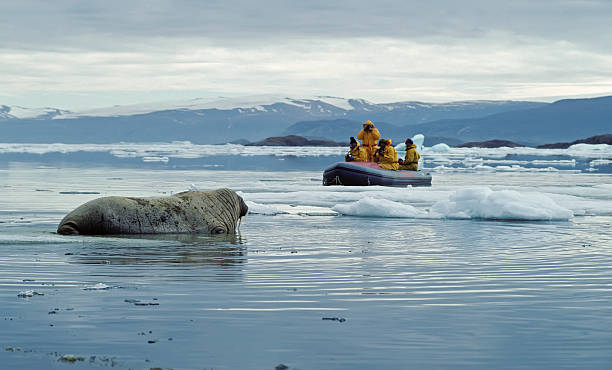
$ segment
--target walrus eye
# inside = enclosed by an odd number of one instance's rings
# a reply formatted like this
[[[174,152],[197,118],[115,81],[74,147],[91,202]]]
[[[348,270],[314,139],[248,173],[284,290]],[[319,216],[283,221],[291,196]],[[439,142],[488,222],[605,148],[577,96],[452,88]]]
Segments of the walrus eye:
[[[211,232],[213,234],[222,234],[226,233],[226,231],[224,227],[222,226],[217,226],[213,228]]]

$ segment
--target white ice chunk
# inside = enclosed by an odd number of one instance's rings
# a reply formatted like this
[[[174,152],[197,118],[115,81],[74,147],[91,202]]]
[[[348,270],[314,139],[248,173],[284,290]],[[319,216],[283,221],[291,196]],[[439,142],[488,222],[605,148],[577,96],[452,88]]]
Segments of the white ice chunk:
[[[170,159],[166,156],[145,156],[141,158],[143,162],[162,162],[167,163],[169,160]]]
[[[427,216],[427,213],[410,205],[385,199],[381,199],[370,197],[365,197],[353,203],[347,204],[339,204],[333,207],[332,210],[345,215],[365,217],[389,217],[412,218],[422,218]]]
[[[332,210],[345,215],[367,217],[384,217],[454,219],[530,220],[569,220],[575,215],[571,210],[561,207],[545,194],[534,192],[519,192],[512,190],[492,190],[487,187],[475,187],[458,190],[435,202],[428,211],[405,203],[370,196],[366,196],[355,202],[335,205]]]
[[[447,144],[443,143],[440,143],[433,146],[428,150],[430,150],[437,153],[447,153],[451,151],[451,149]]]
[[[32,290],[28,290],[26,291],[21,291],[18,293],[18,297],[22,298],[26,298],[35,296],[39,295],[41,296],[45,294]]]
[[[612,159],[597,159],[589,162],[589,165],[590,167],[607,166],[612,164]]]
[[[417,147],[417,151],[421,152],[422,150],[423,145],[424,141],[424,135],[422,134],[417,134],[412,137],[413,144],[414,143]]]
[[[272,205],[261,204],[251,201],[244,201],[248,207],[248,213],[253,214],[271,215],[282,214],[286,213],[285,211],[281,210],[276,207]]]
[[[487,187],[476,187],[458,190],[446,200],[440,201],[433,205],[430,210],[431,215],[443,218],[472,219],[499,219],[522,220],[568,220],[573,217],[573,212],[556,204],[552,199],[541,193],[527,193],[510,190],[504,190],[494,191]]]
[[[108,290],[112,288],[113,287],[103,283],[98,283],[96,284],[91,286],[87,286],[82,289],[84,290]]]

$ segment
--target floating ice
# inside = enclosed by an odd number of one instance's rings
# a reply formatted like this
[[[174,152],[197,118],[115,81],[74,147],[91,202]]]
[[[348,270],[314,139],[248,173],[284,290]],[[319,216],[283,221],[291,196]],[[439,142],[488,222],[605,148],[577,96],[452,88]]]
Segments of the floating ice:
[[[598,152],[609,153],[611,145],[605,144],[586,144],[583,143],[579,144],[575,144],[566,149],[569,152]]]
[[[440,201],[433,205],[430,210],[430,215],[442,218],[469,219],[487,219],[534,220],[568,220],[573,217],[573,212],[556,204],[552,199],[542,193],[522,193],[512,190],[504,190],[494,191],[487,187],[477,187],[458,190],[446,200]]]
[[[435,145],[430,148],[430,151],[440,153],[445,153],[450,152],[451,148],[446,144],[444,143],[440,143]]]
[[[422,152],[423,150],[424,135],[420,134],[414,135],[411,139],[413,142],[417,147],[417,151]],[[405,142],[401,142],[396,145],[395,148],[397,152],[404,151],[405,153],[406,147]]]
[[[166,163],[169,162],[169,158],[166,156],[145,156],[141,158],[143,162],[162,162]]]
[[[381,199],[370,197],[366,197],[353,203],[347,204],[339,204],[333,207],[332,210],[345,215],[368,217],[389,217],[412,218],[423,218],[427,217],[427,213],[410,205],[385,199]]]
[[[171,158],[197,158],[222,155],[257,156],[273,155],[278,157],[291,156],[302,157],[342,155],[346,152],[346,147],[317,147],[315,151],[310,147],[262,146],[245,146],[237,144],[211,145],[194,144],[188,141],[175,141],[166,143],[122,143],[100,144],[69,144],[57,143],[45,144],[23,143],[0,143],[0,154],[22,153],[33,154],[91,152],[107,152],[112,155],[121,158],[140,158],[146,161],[152,161],[165,162]],[[453,148],[439,144],[432,147],[422,147],[418,144],[425,138],[420,133],[412,138],[420,154],[429,161],[441,158],[504,158],[508,155],[551,156],[563,155],[577,158],[612,159],[612,145],[600,144],[593,145],[587,144],[576,144],[567,149],[541,149],[525,147],[511,148]],[[398,152],[405,151],[405,143],[400,143],[395,147]]]
[[[589,166],[592,167],[605,166],[612,165],[612,159],[597,159],[589,162]]]
[[[515,171],[528,172],[523,168],[539,168],[548,165],[552,168],[565,171],[571,166],[581,171],[596,171],[607,172],[612,159],[612,145],[600,144],[595,145],[585,144],[576,144],[567,149],[541,149],[525,147],[509,148],[455,148],[441,143],[430,147],[417,147],[421,157],[419,167],[434,171],[503,172]],[[253,157],[274,156],[280,160],[296,157],[333,157],[340,162],[346,151],[346,147],[316,147],[262,146],[245,146],[237,144],[211,145],[194,144],[188,141],[176,141],[164,143],[122,143],[100,144],[62,144],[0,143],[0,155],[20,153],[27,154],[40,154],[57,153],[68,154],[80,152],[107,153],[118,158],[132,158],[151,163],[166,164],[177,159],[193,159],[220,156],[232,156]],[[403,157],[405,152],[405,143],[400,143],[395,147],[398,152],[398,157]],[[412,138],[416,145],[425,138],[420,133]],[[201,164],[200,167],[224,167],[224,164]],[[503,167],[498,164],[516,164],[520,167]],[[476,167],[477,163],[491,165],[487,167]],[[588,167],[584,169],[583,162],[588,162]],[[545,157],[540,160],[529,157]],[[542,171],[553,171],[549,168]]]
[[[108,290],[113,288],[113,287],[103,283],[98,283],[92,286],[87,286],[82,289],[84,290]]]
[[[18,293],[18,297],[23,298],[31,297],[36,296],[41,296],[45,294],[32,290],[28,290],[26,291],[21,291]]]
[[[489,173],[498,172],[530,172],[534,173],[551,172],[576,173],[580,173],[580,170],[561,170],[551,166],[543,168],[537,167],[525,167],[518,165],[504,166],[506,165],[495,166],[491,166],[480,164],[476,164],[472,163],[470,164],[466,161],[463,162],[465,166],[461,167],[448,166],[453,163],[452,161],[427,169],[428,171],[437,172],[491,172]],[[431,161],[435,163],[441,163],[438,161]]]
[[[519,192],[512,190],[492,190],[487,187],[477,187],[458,190],[443,199],[437,201],[428,211],[400,202],[367,196],[355,202],[335,205],[332,210],[345,215],[367,217],[400,217],[404,218],[469,219],[514,220],[568,220],[575,216],[573,212],[556,204],[554,200],[544,194],[535,192]]]
[[[421,134],[417,134],[412,137],[412,139],[413,143],[417,146],[417,150],[419,151],[422,151],[424,140],[424,135]]]
[[[292,215],[315,216],[334,216],[338,214],[327,207],[324,207],[306,204],[302,205],[295,204],[296,202],[291,202],[291,204],[282,203],[268,204],[261,204],[246,200],[245,202],[249,208],[249,214],[272,215],[277,215],[281,214]],[[298,202],[301,203],[309,203],[308,201]]]
[[[59,153],[66,154],[80,152],[106,152],[118,158],[140,158],[144,161],[153,162],[167,162],[171,158],[183,158],[188,159],[224,155],[255,156],[264,156],[271,155],[279,157],[290,156],[300,157],[325,156],[334,155],[343,156],[346,151],[346,147],[317,147],[317,151],[309,147],[267,146],[245,146],[237,144],[214,145],[208,144],[194,144],[188,141],[175,141],[170,143],[124,143],[102,144],[66,144],[60,143],[46,144],[14,143],[0,143],[0,154],[21,153],[36,154]]]
[[[276,207],[272,205],[261,204],[250,201],[244,201],[248,207],[248,213],[253,214],[271,215],[282,214],[287,213],[287,212],[280,210]]]

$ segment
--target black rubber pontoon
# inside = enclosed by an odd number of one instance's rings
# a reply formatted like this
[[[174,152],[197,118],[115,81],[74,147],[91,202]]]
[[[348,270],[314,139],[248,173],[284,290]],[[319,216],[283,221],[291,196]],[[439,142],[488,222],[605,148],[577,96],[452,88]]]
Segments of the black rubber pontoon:
[[[377,163],[369,162],[339,162],[325,169],[323,176],[323,185],[367,186],[374,185],[403,187],[410,186],[431,186],[432,176],[427,172],[421,171],[399,170],[388,170],[380,168]]]

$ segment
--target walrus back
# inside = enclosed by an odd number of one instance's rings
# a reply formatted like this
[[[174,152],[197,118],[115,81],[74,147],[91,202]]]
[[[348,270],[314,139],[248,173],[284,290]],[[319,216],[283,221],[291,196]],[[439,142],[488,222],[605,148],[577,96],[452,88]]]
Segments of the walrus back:
[[[218,189],[214,191],[187,191],[170,197],[148,198],[122,197],[106,197],[95,199],[80,206],[68,214],[60,223],[57,232],[64,235],[146,234],[169,233],[231,233],[235,232],[237,220],[248,212],[248,208],[242,199],[233,191],[229,189]]]

